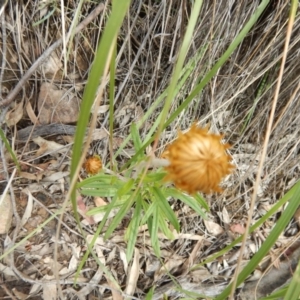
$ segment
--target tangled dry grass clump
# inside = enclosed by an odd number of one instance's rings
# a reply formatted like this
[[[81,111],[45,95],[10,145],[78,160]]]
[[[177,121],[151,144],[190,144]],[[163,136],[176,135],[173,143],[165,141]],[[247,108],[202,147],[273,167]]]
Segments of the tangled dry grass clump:
[[[255,181],[279,70],[286,33],[289,5],[287,1],[271,1],[250,32],[212,79],[183,109],[181,105],[205,75],[209,72],[254,13],[261,1],[203,1],[184,71],[168,117],[179,108],[179,114],[161,135],[156,155],[160,156],[164,151],[172,163],[168,168],[178,174],[187,170],[172,164],[177,158],[176,141],[168,147],[176,137],[178,131],[186,131],[196,119],[203,127],[209,122],[217,148],[223,153],[220,169],[216,169],[216,175],[208,175],[204,189],[194,178],[187,177],[194,185],[170,175],[176,185],[189,192],[201,191],[205,192],[218,191],[220,179],[232,172],[221,185],[223,193],[205,196],[210,205],[209,220],[205,220],[181,203],[172,202],[172,206],[181,225],[181,233],[172,241],[160,236],[161,260],[156,257],[151,246],[149,235],[141,227],[136,243],[134,261],[130,264],[125,258],[124,230],[133,216],[130,210],[115,233],[106,241],[99,237],[95,246],[97,256],[111,276],[90,256],[80,276],[77,289],[70,288],[82,254],[87,248],[70,207],[66,208],[59,242],[55,236],[57,225],[55,218],[25,245],[17,246],[7,259],[0,262],[0,297],[24,294],[34,299],[59,291],[68,299],[91,299],[115,297],[119,286],[123,294],[142,299],[152,286],[157,286],[152,299],[160,299],[165,294],[173,300],[183,295],[176,286],[214,298],[222,291],[234,273],[239,247],[233,248],[220,259],[216,259],[197,269],[190,268],[230,244],[236,235],[243,233]],[[9,181],[14,213],[12,230],[1,236],[1,255],[6,250],[8,236],[12,246],[34,230],[61,207],[69,184],[70,147],[74,137],[65,135],[50,123],[55,119],[62,124],[69,123],[68,109],[63,115],[57,109],[59,104],[50,97],[59,93],[59,100],[64,108],[78,110],[97,46],[111,10],[110,3],[103,3],[102,10],[73,34],[77,25],[88,17],[99,4],[92,1],[35,1],[9,0],[1,16],[0,45],[0,122],[21,164],[21,173],[10,181],[14,164],[1,141],[0,194],[6,189]],[[117,49],[114,96],[114,135],[109,138],[109,100],[112,93],[108,83],[100,107],[93,107],[97,112],[97,136],[93,138],[88,155],[100,154],[104,166],[109,163],[121,166],[136,153],[132,143],[128,143],[114,160],[110,152],[117,152],[130,133],[131,124],[145,120],[139,131],[142,140],[146,139],[163,106],[164,93],[168,85],[192,9],[190,1],[149,1],[133,0],[117,40]],[[293,185],[299,178],[300,104],[300,63],[300,20],[298,16],[295,21],[265,163],[255,205],[254,220],[261,218]],[[277,242],[271,256],[267,256],[260,270],[268,270],[268,262],[277,262],[276,258],[290,249],[290,244],[298,238],[298,223],[292,220]],[[281,211],[264,222],[249,238],[243,259],[248,260],[256,253],[278,219]],[[91,240],[97,229],[97,221],[87,214],[88,206],[103,206],[107,199],[98,198],[94,200],[78,198],[78,209],[87,240]],[[257,285],[260,297],[273,291],[262,288],[265,283],[261,273],[261,281]],[[6,108],[3,104],[21,80],[22,84]],[[235,169],[231,169],[229,157],[225,152],[229,143]],[[192,127],[191,133],[207,136],[206,130]],[[297,261],[299,254],[293,247],[290,261]],[[271,264],[272,278],[276,284],[278,274]],[[16,137],[27,129],[26,142]],[[279,274],[288,279],[289,267]],[[40,116],[45,116],[50,124],[43,124]],[[220,143],[220,133],[224,134],[225,144]],[[32,66],[36,66],[27,78],[26,73]],[[50,54],[39,60],[47,50]],[[179,140],[190,136],[181,134]],[[55,242],[58,250],[54,258]],[[65,127],[68,133],[75,131]],[[178,281],[170,281],[170,275]],[[51,132],[45,130],[51,125]],[[47,87],[45,94],[40,93]]]

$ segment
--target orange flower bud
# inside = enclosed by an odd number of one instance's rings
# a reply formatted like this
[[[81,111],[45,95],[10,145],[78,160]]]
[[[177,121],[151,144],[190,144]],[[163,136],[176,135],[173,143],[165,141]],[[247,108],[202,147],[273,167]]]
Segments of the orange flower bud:
[[[91,175],[97,174],[102,168],[102,162],[99,156],[98,155],[94,155],[94,156],[89,157],[86,161],[84,165],[84,167],[87,173]]]
[[[165,169],[168,173],[165,178],[165,180],[169,180],[173,182],[177,188],[181,189],[191,194],[195,193],[198,191],[206,193],[217,192],[221,192],[222,190],[219,185],[223,177],[231,173],[234,166],[230,163],[231,157],[226,153],[226,149],[230,148],[230,144],[223,144],[221,141],[223,135],[219,135],[208,133],[208,127],[200,128],[195,124],[193,124],[190,130],[184,134],[180,132],[178,138],[171,144],[167,148],[162,156],[168,160],[170,164]]]

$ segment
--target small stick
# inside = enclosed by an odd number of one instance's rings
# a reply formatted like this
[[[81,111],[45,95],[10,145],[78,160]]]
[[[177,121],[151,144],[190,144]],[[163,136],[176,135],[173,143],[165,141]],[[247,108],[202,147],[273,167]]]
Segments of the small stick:
[[[26,82],[36,70],[52,52],[62,44],[63,40],[63,38],[61,38],[58,40],[47,49],[33,64],[27,71],[17,84],[13,90],[7,95],[6,99],[0,101],[0,108],[8,106],[15,98]],[[75,29],[75,34],[76,34],[82,30],[91,22],[97,17],[104,8],[104,4],[100,3]]]

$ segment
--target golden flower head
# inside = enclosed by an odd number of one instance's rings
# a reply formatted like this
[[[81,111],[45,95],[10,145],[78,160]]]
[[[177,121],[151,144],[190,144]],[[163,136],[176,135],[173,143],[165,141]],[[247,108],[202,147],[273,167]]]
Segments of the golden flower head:
[[[178,138],[171,144],[167,148],[162,156],[169,161],[169,165],[165,168],[168,173],[164,179],[174,182],[175,186],[191,194],[192,194],[198,191],[206,193],[217,192],[221,192],[222,190],[219,185],[223,177],[231,173],[234,166],[230,163],[231,157],[226,153],[226,149],[230,148],[230,144],[224,144],[221,142],[223,135],[212,134],[208,132],[208,127],[200,128],[195,124],[193,124],[190,130],[184,134],[180,132]]]
[[[94,155],[90,157],[85,161],[84,167],[87,173],[91,175],[97,174],[102,168],[102,162],[99,156],[98,155]]]

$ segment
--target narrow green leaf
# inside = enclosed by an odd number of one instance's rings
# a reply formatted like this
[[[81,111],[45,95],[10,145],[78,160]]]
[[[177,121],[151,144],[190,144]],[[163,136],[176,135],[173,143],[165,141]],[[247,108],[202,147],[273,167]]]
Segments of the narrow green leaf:
[[[135,182],[131,177],[127,182],[123,183],[122,187],[120,187],[117,193],[119,197],[123,197],[121,196],[128,194],[132,189],[134,185]]]
[[[19,162],[7,139],[2,129],[0,127],[0,138],[3,140],[5,147],[10,154],[16,166],[19,171],[21,170]]]
[[[202,4],[203,0],[195,0],[189,17],[189,21],[187,25],[185,34],[179,51],[177,61],[173,73],[171,77],[170,84],[167,90],[167,95],[163,109],[160,115],[160,123],[157,132],[158,136],[164,128],[164,123],[167,118],[172,102],[174,98],[177,84],[179,80],[185,59],[192,41],[194,30],[198,20],[200,11]]]
[[[145,214],[141,221],[141,224],[143,224],[149,219],[151,215],[153,215],[155,210],[157,209],[158,204],[155,200],[154,203],[153,201],[150,205],[149,204],[147,209],[143,209],[145,210]],[[145,206],[145,203],[143,203],[143,206]],[[144,200],[143,202],[145,202]]]
[[[288,287],[286,286],[268,296],[261,299],[259,300],[268,300],[283,299],[283,298],[285,295]]]
[[[134,210],[134,213],[125,234],[125,240],[128,240],[126,254],[127,261],[130,261],[132,258],[137,238],[138,234],[138,231],[142,214],[142,206],[141,204],[142,200],[140,195],[137,196],[136,206]]]
[[[142,141],[141,141],[137,127],[135,123],[132,123],[130,129],[130,131],[133,142],[136,153],[137,152],[141,149],[142,145]]]
[[[132,206],[135,200],[134,199],[133,195],[132,195],[125,201],[124,205],[121,206],[118,212],[113,219],[105,234],[105,239],[109,238],[112,233],[120,223],[129,210]]]
[[[198,193],[197,193],[193,195],[193,198],[197,200],[197,201],[201,206],[202,207],[207,211],[210,211],[210,208],[208,204],[202,196]]]
[[[159,257],[160,257],[160,249],[158,237],[159,219],[159,215],[158,217],[159,211],[158,206],[155,206],[155,209],[153,214],[152,223],[150,234],[151,238],[151,243],[155,254]]]
[[[175,214],[169,204],[166,198],[159,188],[155,187],[151,188],[151,189],[153,193],[153,196],[157,198],[158,204],[162,213],[163,213],[170,222],[173,225],[177,232],[179,232],[180,228],[177,218]]]
[[[99,206],[101,207],[96,207],[92,209],[87,212],[86,211],[86,215],[91,216],[97,214],[102,213],[107,211],[107,209],[111,209],[110,205],[108,203],[107,205]],[[127,200],[129,197],[130,196],[125,196],[121,198],[118,198],[117,196],[117,201],[115,203],[113,208],[118,208],[124,205],[124,204]]]
[[[76,188],[80,188],[84,186],[87,187],[88,187],[90,183],[99,182],[107,183],[112,185],[117,183],[121,184],[125,183],[123,181],[119,180],[116,176],[104,174],[99,174],[91,177],[89,177],[78,183],[77,182]]]
[[[299,262],[296,270],[290,283],[286,293],[284,299],[285,300],[299,299],[300,293],[300,262]]]
[[[158,173],[149,173],[144,177],[143,182],[144,183],[149,183],[162,182],[163,178],[165,177],[166,173],[160,173],[156,172]]]
[[[109,56],[114,46],[115,41],[130,3],[130,0],[124,0],[119,2],[118,6],[114,6],[108,19],[105,27],[101,36],[101,38],[94,60],[85,89],[84,90],[80,111],[76,128],[70,172],[70,177],[72,181],[82,154],[82,148],[84,141],[86,130],[90,117],[90,112],[95,99],[96,93],[99,86],[100,79],[104,76],[105,67],[109,61]],[[74,214],[79,225],[80,223],[79,217],[78,215],[75,189],[72,189],[71,196],[71,201],[73,206]]]
[[[250,19],[242,29],[241,31],[229,46],[225,52],[217,62],[204,77],[198,85],[194,89],[184,101],[165,123],[164,128],[165,128],[171,124],[183,110],[187,108],[187,107],[191,102],[202,90],[206,85],[217,73],[220,68],[226,63],[228,59],[243,40],[253,26],[257,21],[264,11],[267,5],[269,4],[270,0],[262,0],[255,12],[251,15]]]
[[[151,287],[151,288],[146,295],[145,300],[152,300],[153,299],[154,291],[154,287]]]
[[[237,286],[239,286],[250,274],[269,251],[271,248],[273,246],[284,229],[288,224],[292,218],[299,206],[300,200],[300,185],[298,187],[289,203],[287,207],[283,212],[280,218],[276,223],[274,227],[267,238],[258,251],[252,258],[250,261],[243,269],[240,273],[237,280]],[[231,284],[215,299],[220,300],[225,299],[229,296],[231,289]]]
[[[207,217],[206,215],[201,208],[201,207],[198,202],[193,197],[186,195],[179,191],[173,188],[167,188],[164,192],[164,193],[168,198],[169,196],[180,200],[190,207],[202,217],[202,218],[207,219]]]
[[[174,235],[168,227],[168,226],[165,220],[164,221],[164,216],[160,211],[159,218],[159,228],[162,232],[168,239],[172,240],[174,239]],[[177,231],[179,231],[178,229]]]
[[[298,188],[300,188],[300,181],[298,181],[277,203],[275,203],[273,207],[263,216],[253,225],[250,228],[249,232],[252,233],[271,217],[274,214],[287,202],[292,198]],[[229,245],[220,251],[210,256],[201,263],[197,265],[196,265],[192,268],[198,268],[205,265],[206,264],[212,262],[217,258],[223,255],[229,251],[238,244],[241,243],[243,236],[241,236],[235,240]]]
[[[116,188],[110,187],[100,187],[100,186],[96,189],[82,188],[80,191],[81,194],[86,196],[90,196],[107,197],[114,197],[117,193],[118,190]]]

